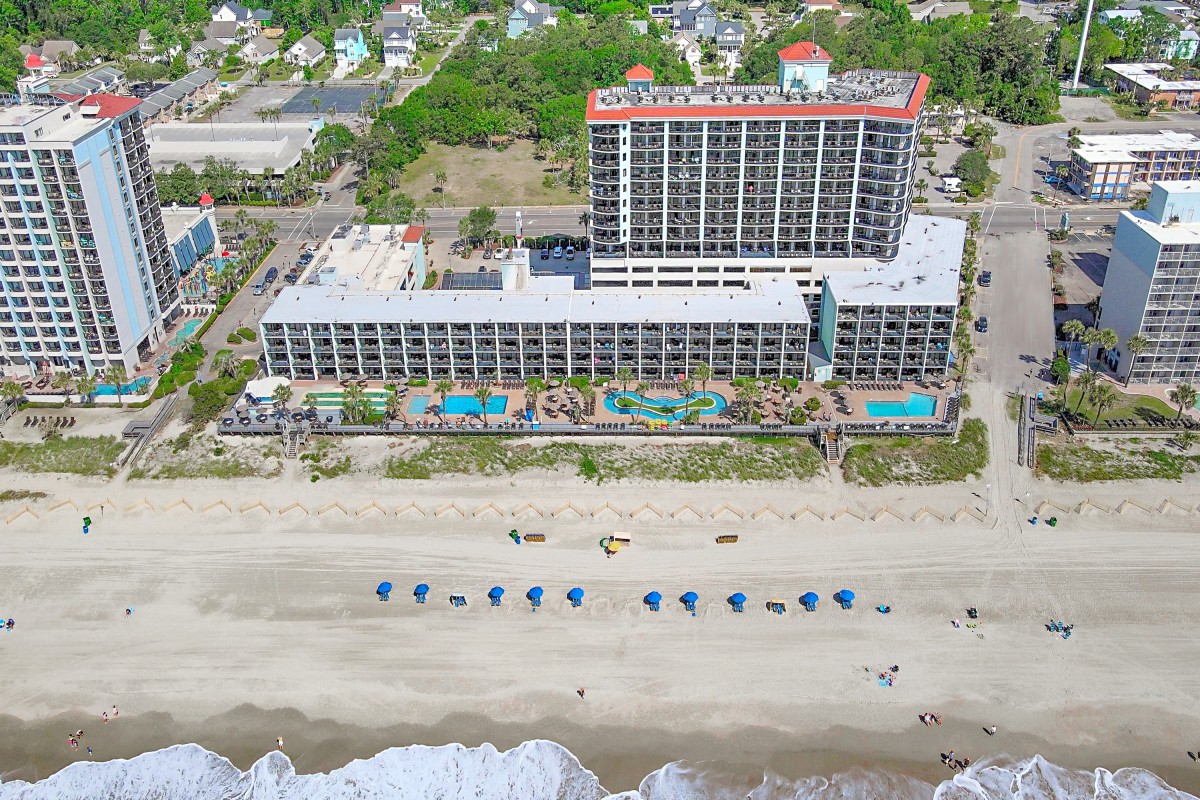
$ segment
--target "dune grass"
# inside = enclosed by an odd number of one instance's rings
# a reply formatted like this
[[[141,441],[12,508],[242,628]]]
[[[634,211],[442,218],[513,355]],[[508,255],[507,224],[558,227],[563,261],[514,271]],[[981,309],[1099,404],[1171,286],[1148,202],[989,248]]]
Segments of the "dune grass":
[[[112,463],[125,449],[126,444],[114,436],[92,437],[73,436],[52,438],[40,443],[24,443],[0,441],[0,466],[31,473],[63,473],[90,476],[112,476],[116,471]]]
[[[987,424],[978,419],[968,419],[962,425],[957,440],[944,437],[888,437],[855,444],[847,449],[842,467],[847,482],[868,486],[900,484],[924,485],[961,481],[980,474],[989,462]]]

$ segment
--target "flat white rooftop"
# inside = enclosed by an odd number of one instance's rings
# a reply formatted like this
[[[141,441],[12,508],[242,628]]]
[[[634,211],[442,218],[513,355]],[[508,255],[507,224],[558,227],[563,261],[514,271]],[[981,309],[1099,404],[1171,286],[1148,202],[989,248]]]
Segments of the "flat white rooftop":
[[[510,322],[640,323],[747,322],[810,323],[810,318],[795,280],[785,279],[751,284],[749,289],[726,292],[693,289],[632,291],[574,291],[572,277],[529,277],[524,290],[487,292],[440,290],[383,293],[352,290],[344,287],[307,285],[285,288],[261,319],[263,324],[295,322],[446,322],[453,323]]]
[[[1130,64],[1106,64],[1105,68],[1141,87],[1153,91],[1193,91],[1200,90],[1200,80],[1181,80],[1172,81],[1159,78],[1158,74],[1172,68],[1170,64],[1155,62],[1145,62]]]
[[[201,219],[206,214],[198,207],[163,207],[161,211],[166,235],[169,243],[175,243]]]
[[[152,126],[145,131],[152,165],[156,171],[171,168],[177,163],[189,164],[197,173],[203,169],[207,157],[236,160],[240,167],[259,175],[267,167],[272,167],[278,176],[298,162],[302,151],[313,147],[315,134],[309,123],[281,123],[276,124],[242,123],[166,123]]]
[[[923,215],[911,215],[902,237],[897,259],[885,264],[877,262],[862,272],[840,271],[828,272],[824,278],[837,303],[859,305],[957,305],[962,255],[967,229],[967,223],[958,219]]]
[[[1200,151],[1200,139],[1191,133],[1178,133],[1168,130],[1163,130],[1156,133],[1140,133],[1116,135],[1087,135],[1079,137],[1081,144],[1074,152],[1090,163],[1136,163],[1146,160],[1145,154],[1152,152],[1175,151]]]
[[[338,283],[358,291],[390,292],[399,290],[409,276],[416,256],[416,248],[421,246],[422,227],[408,225],[343,225],[338,227],[320,247],[312,263],[301,276],[299,284],[311,280],[313,275],[322,284]]]
[[[1132,224],[1162,244],[1200,244],[1200,221],[1190,223],[1186,222],[1161,224],[1148,211],[1135,211],[1123,210],[1118,225]],[[1200,184],[1192,182],[1169,182],[1190,185],[1193,191],[1200,191]]]

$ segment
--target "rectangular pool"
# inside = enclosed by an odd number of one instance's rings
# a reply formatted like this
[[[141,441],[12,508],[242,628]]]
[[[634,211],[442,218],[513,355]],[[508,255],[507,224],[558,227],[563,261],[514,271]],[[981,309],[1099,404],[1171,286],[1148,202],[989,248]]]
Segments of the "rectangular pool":
[[[122,396],[141,394],[149,383],[151,378],[145,377],[140,377],[129,383],[122,385]],[[97,396],[116,396],[116,389],[112,384],[100,383],[92,393]]]
[[[483,407],[473,395],[448,395],[445,404],[445,413],[463,415],[482,415]],[[500,415],[505,412],[508,399],[506,395],[494,395],[487,400],[487,414],[492,415]]]
[[[911,393],[905,401],[867,401],[864,405],[868,415],[873,418],[880,417],[935,417],[937,401],[935,396]]]

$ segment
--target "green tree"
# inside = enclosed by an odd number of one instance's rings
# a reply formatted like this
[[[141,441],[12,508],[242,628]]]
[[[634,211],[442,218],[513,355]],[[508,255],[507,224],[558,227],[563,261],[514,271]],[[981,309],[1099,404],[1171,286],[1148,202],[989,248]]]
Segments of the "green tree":
[[[968,150],[959,155],[953,166],[952,173],[962,180],[964,191],[971,196],[979,196],[986,190],[988,182],[992,174],[987,157],[984,153],[978,150]]]
[[[88,375],[77,379],[76,384],[76,390],[81,396],[84,402],[91,402],[94,394],[97,388],[97,382],[92,376]]]
[[[929,185],[923,177],[915,182],[914,187],[916,189],[918,197],[925,197],[925,193]]]
[[[1085,399],[1090,399],[1093,391],[1100,382],[1100,380],[1096,374],[1089,370],[1084,370],[1075,380],[1076,390],[1080,393],[1074,414],[1078,415],[1081,407]]]
[[[1147,351],[1151,346],[1150,340],[1141,334],[1137,334],[1128,338],[1126,342],[1126,349],[1131,355],[1130,367],[1125,380],[1126,387],[1128,386],[1139,356]]]
[[[289,385],[285,384],[281,384],[276,386],[272,393],[272,401],[279,410],[286,412],[288,402],[292,399],[293,391]]]
[[[19,399],[24,396],[24,390],[22,386],[14,381],[10,380],[5,380],[0,386],[0,399],[4,400],[6,404]]]
[[[404,399],[396,389],[391,389],[387,395],[385,403],[385,415],[390,421],[402,416],[402,411]]]
[[[483,420],[485,427],[488,425],[488,405],[492,395],[492,390],[488,385],[478,386],[474,393],[474,398],[480,403],[481,407]]]
[[[646,382],[639,382],[636,386],[635,391],[638,396],[638,408],[635,417],[635,423],[639,420],[644,408],[645,395],[650,391],[650,385]]]
[[[530,377],[525,381],[526,389],[526,396],[528,406],[536,410],[540,394],[546,389],[546,384],[540,377]]]
[[[1086,332],[1086,327],[1081,320],[1071,319],[1062,324],[1062,334],[1073,342],[1080,341]]]
[[[448,395],[454,390],[454,382],[448,378],[436,379],[434,390],[441,398],[439,409],[442,420],[444,424],[448,424],[447,422],[445,409]]]
[[[445,170],[439,169],[434,176],[440,196],[442,204],[442,208],[446,209],[446,195],[445,190],[448,180],[447,174]]]
[[[680,384],[681,389],[684,401],[684,411],[685,417],[690,407],[691,396],[695,390],[695,380],[691,378],[685,378]]]
[[[108,367],[105,374],[105,383],[114,387],[115,392],[118,404],[121,403],[123,389],[128,381],[128,377],[125,365],[119,362]]]
[[[1093,424],[1097,426],[1103,413],[1114,405],[1118,398],[1116,390],[1111,383],[1099,380],[1089,393],[1089,400],[1097,412]]]
[[[628,384],[634,380],[635,376],[631,368],[627,366],[622,366],[616,370],[615,379],[621,383],[622,387],[622,395],[628,394]]]
[[[707,395],[707,382],[713,378],[713,369],[705,362],[701,361],[696,364],[692,371],[693,378],[701,383],[701,393]]]
[[[1181,418],[1185,409],[1189,409],[1195,407],[1197,400],[1197,391],[1190,383],[1181,383],[1168,392],[1168,397],[1178,407],[1177,421]]]

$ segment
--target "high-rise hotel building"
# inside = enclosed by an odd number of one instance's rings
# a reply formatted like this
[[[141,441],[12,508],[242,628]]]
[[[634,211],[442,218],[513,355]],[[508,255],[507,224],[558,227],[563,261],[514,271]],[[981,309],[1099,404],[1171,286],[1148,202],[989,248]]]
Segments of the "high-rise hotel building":
[[[8,105],[0,109],[0,367],[7,375],[68,369],[91,373],[121,363],[129,372],[164,336],[164,320],[179,308],[179,298],[148,154],[136,108],[140,100],[96,93],[85,98],[34,92],[6,98]]]
[[[909,207],[927,77],[921,74],[862,70],[830,76],[830,57],[812,43],[797,43],[779,52],[779,79],[776,85],[674,87],[653,85],[653,72],[639,65],[627,73],[628,86],[593,91],[587,108],[595,285],[602,287],[738,287],[758,273],[795,274],[802,285],[819,290],[825,260],[862,258],[889,261],[896,258]]]

